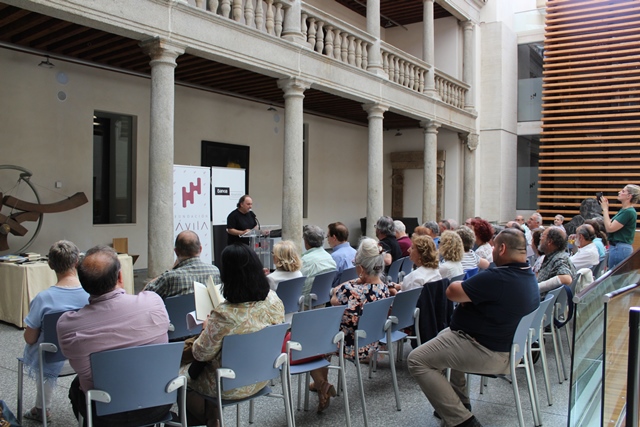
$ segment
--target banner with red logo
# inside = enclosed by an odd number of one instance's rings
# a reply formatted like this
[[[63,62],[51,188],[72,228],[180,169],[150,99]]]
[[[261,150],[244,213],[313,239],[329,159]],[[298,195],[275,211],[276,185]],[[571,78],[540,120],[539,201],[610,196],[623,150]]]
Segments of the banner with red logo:
[[[173,201],[174,209],[174,238],[181,232],[187,230],[194,231],[199,237],[202,247],[201,260],[206,263],[211,263],[212,259],[211,207],[210,183],[211,177],[211,168],[203,167],[174,165],[173,177],[174,183]]]

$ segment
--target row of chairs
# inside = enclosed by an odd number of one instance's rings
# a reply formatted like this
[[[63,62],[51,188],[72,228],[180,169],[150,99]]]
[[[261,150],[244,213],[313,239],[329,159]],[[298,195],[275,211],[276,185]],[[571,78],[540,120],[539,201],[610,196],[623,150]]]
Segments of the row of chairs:
[[[401,282],[403,277],[410,273],[413,270],[414,264],[408,257],[403,257],[392,262],[387,273],[387,281],[397,283]]]

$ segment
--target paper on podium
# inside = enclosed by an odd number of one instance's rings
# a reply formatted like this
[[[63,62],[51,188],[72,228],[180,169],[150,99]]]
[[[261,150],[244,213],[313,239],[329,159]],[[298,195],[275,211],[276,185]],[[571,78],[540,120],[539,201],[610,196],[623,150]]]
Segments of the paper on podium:
[[[258,228],[252,229],[246,233],[242,234],[240,237],[244,238],[257,237],[268,237],[273,230],[277,230],[282,227],[278,225],[265,225]]]

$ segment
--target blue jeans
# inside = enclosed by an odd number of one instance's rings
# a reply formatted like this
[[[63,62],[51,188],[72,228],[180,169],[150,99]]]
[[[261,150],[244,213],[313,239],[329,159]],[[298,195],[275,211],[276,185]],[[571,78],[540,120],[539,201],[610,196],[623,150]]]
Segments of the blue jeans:
[[[632,245],[624,243],[617,243],[615,246],[611,245],[609,249],[608,268],[611,269],[623,261],[632,254],[633,250]]]

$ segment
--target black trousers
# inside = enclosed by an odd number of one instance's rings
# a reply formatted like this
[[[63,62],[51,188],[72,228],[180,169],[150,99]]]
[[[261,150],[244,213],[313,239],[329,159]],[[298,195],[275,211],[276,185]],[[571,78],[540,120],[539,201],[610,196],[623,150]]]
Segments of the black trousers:
[[[171,409],[171,404],[108,415],[99,417],[95,415],[95,401],[92,408],[93,414],[93,425],[97,427],[132,427],[159,422],[164,419]],[[80,413],[85,420],[84,425],[86,427],[86,398],[85,394],[80,388],[79,378],[76,376],[71,385],[69,391],[69,396],[74,414],[78,420]]]

